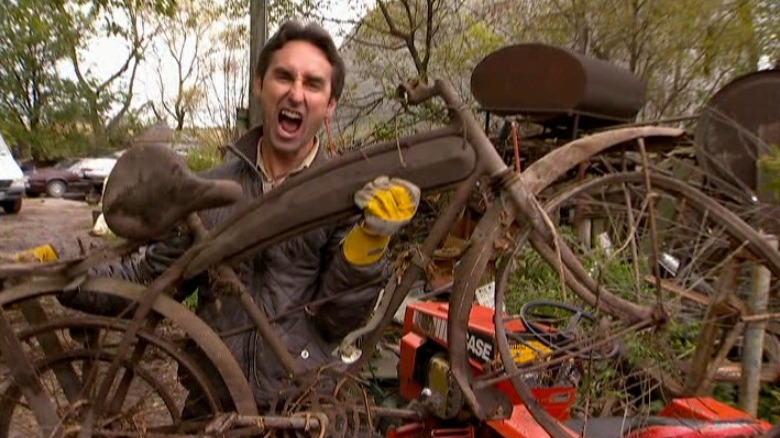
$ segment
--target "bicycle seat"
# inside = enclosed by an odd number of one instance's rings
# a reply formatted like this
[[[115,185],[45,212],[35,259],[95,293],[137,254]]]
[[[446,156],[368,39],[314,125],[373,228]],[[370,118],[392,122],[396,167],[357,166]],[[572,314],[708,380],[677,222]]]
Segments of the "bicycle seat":
[[[210,180],[198,177],[189,170],[183,158],[175,153],[169,146],[160,144],[134,146],[119,158],[107,181],[103,197],[103,211],[107,224],[114,233],[129,240],[146,241],[161,237],[167,232],[180,220],[185,219],[189,213],[230,204],[240,199],[242,192],[241,186],[234,181],[222,180]]]

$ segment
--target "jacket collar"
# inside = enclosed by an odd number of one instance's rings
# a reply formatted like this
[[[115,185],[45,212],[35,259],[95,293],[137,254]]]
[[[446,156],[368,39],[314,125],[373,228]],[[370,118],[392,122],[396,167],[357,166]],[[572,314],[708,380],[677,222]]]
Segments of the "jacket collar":
[[[257,126],[244,133],[233,145],[247,158],[249,163],[257,163],[258,156],[258,149],[257,145],[260,139],[263,135],[263,130],[262,126]],[[318,165],[327,160],[328,158],[325,152],[325,149],[321,143],[318,151],[310,167]]]

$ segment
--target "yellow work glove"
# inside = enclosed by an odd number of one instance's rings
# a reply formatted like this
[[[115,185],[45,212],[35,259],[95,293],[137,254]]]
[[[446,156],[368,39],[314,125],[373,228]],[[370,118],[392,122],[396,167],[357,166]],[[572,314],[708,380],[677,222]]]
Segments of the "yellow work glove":
[[[382,176],[368,183],[354,195],[354,203],[364,211],[363,221],[354,227],[346,237],[342,246],[345,257],[350,263],[357,265],[366,265],[374,263],[380,259],[385,252],[391,236],[414,217],[420,200],[420,189],[409,181]]]
[[[49,244],[46,244],[11,255],[11,260],[18,262],[32,262],[34,261],[43,263],[44,262],[55,261],[59,258],[57,253],[53,246]]]

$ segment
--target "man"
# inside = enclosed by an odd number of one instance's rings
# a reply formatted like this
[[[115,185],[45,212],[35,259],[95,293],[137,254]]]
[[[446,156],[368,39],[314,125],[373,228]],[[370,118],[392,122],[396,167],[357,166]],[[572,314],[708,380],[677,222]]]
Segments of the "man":
[[[315,229],[274,245],[237,267],[237,272],[255,300],[275,322],[274,329],[303,370],[313,370],[334,359],[331,354],[342,337],[362,324],[371,312],[384,277],[388,274],[384,253],[391,235],[412,218],[419,202],[419,189],[406,181],[381,177],[368,184],[355,195],[355,202],[365,211],[362,219]],[[244,200],[230,207],[202,212],[201,217],[208,229],[225,219],[234,209],[281,184],[285,179],[325,160],[325,153],[316,136],[326,119],[332,116],[344,86],[344,65],[329,34],[319,26],[291,21],[283,24],[261,51],[254,81],[254,96],[262,104],[263,126],[250,130],[234,144],[243,157],[213,169],[204,175],[209,178],[235,180],[243,187]],[[286,372],[258,334],[235,298],[221,297],[219,306],[207,283],[198,282],[199,315],[219,333],[232,332],[222,338],[236,357],[253,387],[255,398],[261,408],[266,408],[277,398],[287,379]],[[187,246],[172,240],[150,246],[140,261],[105,267],[101,273],[147,284],[163,271]],[[100,306],[82,295],[65,297],[68,304],[80,308]],[[184,415],[196,416],[202,411],[197,394],[190,394]],[[306,305],[316,300],[320,304],[315,307]],[[214,370],[205,369],[209,375],[215,376]]]

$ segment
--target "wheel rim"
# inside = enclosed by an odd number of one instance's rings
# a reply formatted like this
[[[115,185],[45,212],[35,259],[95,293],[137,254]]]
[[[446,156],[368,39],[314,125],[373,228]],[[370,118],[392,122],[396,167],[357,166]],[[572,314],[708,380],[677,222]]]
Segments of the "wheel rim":
[[[65,184],[59,181],[53,181],[47,184],[47,194],[51,197],[59,198],[64,195],[66,189]]]
[[[738,362],[737,350],[729,347],[740,327],[738,310],[750,287],[749,271],[758,262],[769,267],[773,279],[769,307],[769,313],[779,311],[777,252],[767,248],[756,231],[730,213],[710,206],[701,193],[682,183],[659,175],[650,175],[655,215],[655,239],[651,239],[645,175],[632,173],[609,175],[563,192],[548,204],[552,216],[588,218],[602,220],[598,233],[592,233],[591,245],[583,245],[574,226],[563,232],[564,237],[594,278],[609,291],[642,304],[659,306],[670,318],[665,326],[627,336],[622,364],[628,367],[618,370],[620,388],[612,388],[635,397],[627,403],[616,403],[615,410],[625,412],[641,408],[642,400],[658,399],[659,394],[667,398],[689,394],[705,395],[712,392],[714,383],[726,379],[723,373],[702,370],[701,364]],[[524,300],[534,298],[533,285],[524,274],[510,275],[507,267],[506,282],[496,286],[506,288],[508,311],[517,310]],[[545,269],[560,284],[557,272],[527,248],[522,262],[525,272]],[[729,277],[733,278],[730,296],[716,313],[707,310]],[[653,270],[654,266],[662,273],[660,301],[656,293],[657,286]],[[589,381],[585,384],[606,394],[605,382]],[[606,408],[603,404],[591,403],[589,414]],[[653,252],[659,255],[656,267],[649,261]],[[701,339],[710,339],[710,345],[699,345]],[[703,338],[704,331],[711,332],[711,336]],[[620,329],[617,322],[611,332]]]

